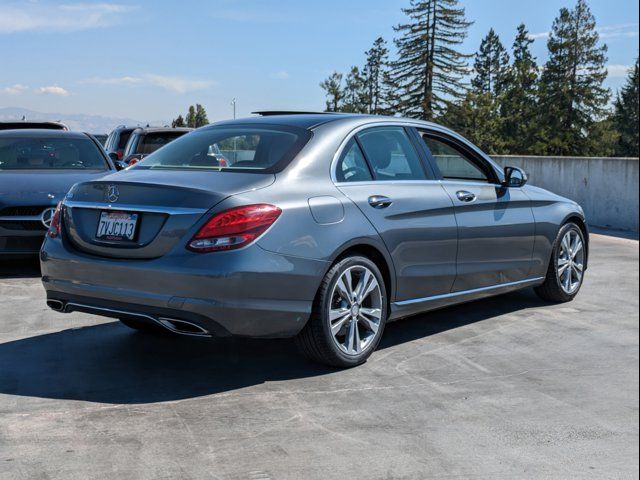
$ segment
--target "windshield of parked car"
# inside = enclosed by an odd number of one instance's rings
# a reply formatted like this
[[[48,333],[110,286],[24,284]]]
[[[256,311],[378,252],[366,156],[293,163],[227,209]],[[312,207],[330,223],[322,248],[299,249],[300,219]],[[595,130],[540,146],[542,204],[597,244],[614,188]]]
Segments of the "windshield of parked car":
[[[0,170],[34,170],[38,169],[55,170],[73,169],[78,170],[106,170],[108,166],[105,159],[94,142],[88,138],[49,138],[43,137],[39,138],[11,137],[1,136],[0,141]]]
[[[311,135],[309,131],[295,128],[270,126],[265,128],[235,126],[231,127],[222,126],[195,131],[174,141],[147,157],[133,168],[138,169],[156,169],[160,168],[177,169],[202,169],[218,171],[237,171],[262,173],[279,171],[291,161],[309,139]]]

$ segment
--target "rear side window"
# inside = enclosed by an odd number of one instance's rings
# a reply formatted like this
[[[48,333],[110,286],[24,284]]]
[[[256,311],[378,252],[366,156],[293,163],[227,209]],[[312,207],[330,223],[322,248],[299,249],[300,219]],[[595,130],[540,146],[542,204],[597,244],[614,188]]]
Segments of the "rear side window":
[[[105,160],[96,144],[88,138],[38,138],[0,137],[0,170],[107,170],[107,165]]]
[[[271,126],[267,127],[239,126],[228,127],[220,126],[195,131],[174,141],[147,157],[133,168],[159,169],[163,168],[174,169],[204,169],[218,171],[234,171],[252,173],[274,173],[283,169],[297,154],[311,137],[311,133],[307,130],[290,127]]]
[[[117,150],[123,150],[127,144],[128,141],[132,133],[132,130],[122,130],[120,134],[118,142]]]
[[[373,180],[371,173],[361,149],[357,142],[352,138],[347,145],[337,167],[336,178],[337,182],[348,182],[369,181]]]
[[[427,176],[421,161],[404,128],[400,127],[381,127],[370,129],[358,134],[358,139],[362,147],[377,180],[381,181],[406,180],[426,180]]]

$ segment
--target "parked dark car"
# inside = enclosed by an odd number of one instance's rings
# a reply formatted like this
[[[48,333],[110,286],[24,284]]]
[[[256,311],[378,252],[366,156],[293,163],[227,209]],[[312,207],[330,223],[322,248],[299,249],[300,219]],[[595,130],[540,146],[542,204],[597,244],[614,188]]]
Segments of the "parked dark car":
[[[124,151],[131,134],[137,127],[118,126],[110,132],[104,145],[105,150],[113,160],[122,160],[124,155]]]
[[[570,302],[579,292],[588,261],[588,233],[582,209],[575,202],[527,184],[527,174],[516,167],[502,169],[474,145],[452,131],[432,123],[398,118],[332,114],[272,115],[217,123],[197,130],[160,149],[135,166],[100,179],[76,184],[57,210],[41,254],[41,267],[49,307],[62,312],[80,311],[116,318],[133,329],[161,328],[186,335],[204,336],[295,337],[303,352],[319,362],[342,367],[359,365],[376,349],[387,322],[434,309],[534,286],[546,301]],[[224,168],[211,153],[213,145],[236,161]]]
[[[67,131],[70,129],[64,124],[59,122],[39,121],[14,121],[10,122],[4,121],[0,121],[0,131],[5,130],[28,129],[36,129],[59,130],[63,130]]]
[[[114,167],[100,146],[88,134],[56,130],[0,130],[0,257],[11,255],[36,254],[39,250],[45,233],[51,222],[57,203],[61,201],[71,186],[78,182],[94,179],[114,171]]]
[[[131,165],[138,162],[148,155],[152,153],[176,139],[194,130],[190,128],[179,128],[159,127],[151,128],[147,127],[145,128],[137,128],[131,134],[124,150],[122,161],[127,165]]]

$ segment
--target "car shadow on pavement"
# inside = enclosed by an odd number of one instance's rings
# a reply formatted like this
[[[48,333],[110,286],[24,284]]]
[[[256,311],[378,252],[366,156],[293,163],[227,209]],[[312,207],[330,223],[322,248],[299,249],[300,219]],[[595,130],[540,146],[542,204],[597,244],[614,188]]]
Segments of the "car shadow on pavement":
[[[28,257],[20,258],[2,259],[0,256],[0,279],[7,278],[36,278],[41,276],[38,256],[30,256]]]
[[[117,322],[113,322],[36,336],[0,344],[0,394],[57,399],[65,399],[117,404],[140,404],[185,399],[232,391],[269,381],[281,381],[325,375],[337,371],[308,361],[298,355],[292,340],[206,339],[158,334],[143,334],[132,331]],[[519,310],[544,305],[532,292],[524,291],[442,310],[389,324],[379,349],[385,349],[414,340]]]

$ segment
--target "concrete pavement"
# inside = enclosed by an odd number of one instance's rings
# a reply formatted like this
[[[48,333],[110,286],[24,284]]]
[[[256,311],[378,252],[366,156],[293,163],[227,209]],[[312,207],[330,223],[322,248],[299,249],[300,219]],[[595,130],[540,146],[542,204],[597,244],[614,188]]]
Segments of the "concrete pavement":
[[[300,358],[290,341],[209,340],[137,334],[116,322],[82,314],[61,315],[46,309],[36,266],[11,264],[0,267],[0,479],[116,479],[205,478],[225,480],[363,479],[494,478],[638,478],[638,241],[594,234],[592,238],[592,262],[582,291],[575,303],[549,306],[527,290],[402,321],[388,326],[380,348],[366,365],[345,372],[319,367]]]

